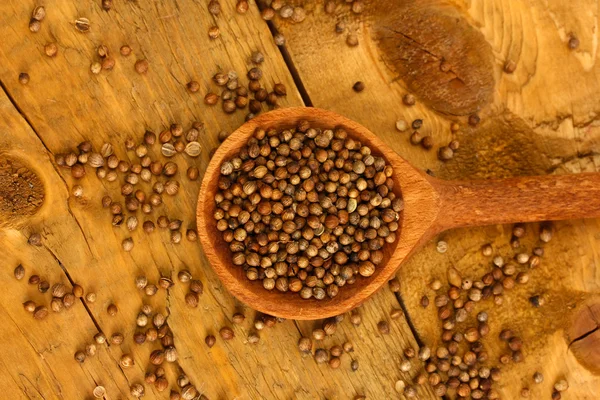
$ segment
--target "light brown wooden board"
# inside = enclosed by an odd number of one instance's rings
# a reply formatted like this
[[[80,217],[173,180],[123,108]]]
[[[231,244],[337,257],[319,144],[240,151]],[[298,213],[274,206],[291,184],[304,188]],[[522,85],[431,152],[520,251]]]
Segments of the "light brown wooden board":
[[[3,313],[11,318],[9,336],[3,335],[1,360],[3,385],[13,398],[90,398],[95,384],[105,385],[109,399],[129,398],[129,384],[142,381],[150,351],[159,345],[134,346],[135,317],[145,301],[168,316],[180,357],[178,363],[167,368],[170,385],[182,369],[209,399],[299,398],[347,399],[363,393],[374,399],[395,397],[394,382],[403,376],[398,370],[402,349],[417,344],[404,318],[391,323],[391,334],[382,338],[375,325],[399,304],[391,292],[385,289],[361,309],[363,325],[355,329],[346,319],[336,334],[322,345],[330,346],[351,339],[357,351],[342,357],[342,367],[335,371],[299,354],[295,347],[300,334],[308,335],[315,324],[287,321],[261,333],[261,342],[253,347],[245,340],[254,316],[225,291],[206,262],[198,243],[171,244],[167,232],[158,230],[148,236],[138,228],[132,235],[136,245],[131,253],[121,252],[121,241],[130,234],[123,228],[113,228],[108,211],[99,202],[106,193],[120,199],[118,182],[99,181],[91,171],[80,181],[85,195],[79,200],[69,194],[74,181],[68,170],[53,164],[53,155],[70,150],[83,140],[91,140],[96,148],[109,141],[120,158],[134,160],[136,155],[126,152],[122,142],[130,137],[140,142],[146,128],[158,132],[176,121],[188,127],[198,119],[206,123],[206,134],[200,138],[204,153],[196,161],[182,156],[175,158],[182,172],[192,163],[204,170],[210,150],[218,145],[217,135],[220,130],[231,131],[243,122],[243,112],[226,117],[220,109],[203,106],[203,94],[216,88],[210,80],[214,72],[236,70],[242,77],[249,66],[250,52],[259,49],[266,55],[263,82],[269,87],[280,81],[288,87],[288,96],[280,101],[281,106],[303,104],[286,67],[254,3],[246,16],[236,15],[232,2],[222,2],[223,16],[209,16],[204,2],[163,0],[149,3],[115,2],[113,11],[101,11],[100,2],[47,4],[47,15],[37,35],[26,29],[34,1],[7,1],[0,4],[0,50],[1,111],[2,152],[18,157],[41,176],[47,198],[41,210],[32,218],[11,220],[2,230],[2,282],[9,288],[0,296]],[[12,278],[12,271],[19,261],[30,271],[67,283],[62,266],[72,279],[99,296],[96,302],[88,305],[91,315],[85,313],[82,305],[40,323],[22,310],[21,302],[36,290]],[[161,274],[174,277],[185,266],[205,284],[200,307],[192,311],[182,304],[186,288],[180,284],[150,299],[135,290],[134,277],[142,273],[155,283]],[[154,219],[163,213],[184,220],[184,228],[192,227],[199,182],[189,184],[181,171],[178,178],[184,184],[178,197],[165,200],[164,209],[151,214]],[[100,355],[78,367],[72,355],[90,340],[96,331],[92,316],[106,335],[121,331],[126,339],[123,345],[100,350]],[[204,336],[230,323],[232,313],[244,309],[247,319],[242,327],[235,327],[236,338],[226,344],[220,339],[210,351],[204,344]],[[92,76],[89,65],[98,59],[94,51],[99,44],[106,44],[117,61],[114,70]],[[136,367],[122,370],[117,361],[124,352],[133,353]],[[87,35],[76,31],[73,22],[79,17],[89,18],[92,27]],[[140,58],[146,58],[151,66],[145,77],[135,73],[133,64]],[[56,40],[60,52],[54,59],[44,56],[42,46]],[[28,246],[27,237],[34,232],[42,233],[43,249]],[[210,42],[206,32],[216,19],[222,38]],[[201,91],[190,95],[184,86],[191,78],[201,82]],[[147,384],[145,398],[166,398],[168,391],[160,394]],[[129,43],[134,53],[128,58],[118,55],[118,48]],[[32,79],[26,87],[18,83],[19,72],[28,72]],[[114,301],[120,312],[113,318],[106,313],[106,307]],[[354,374],[349,367],[351,357],[360,360],[360,370]],[[423,388],[421,398],[431,398],[429,388]],[[149,154],[159,154],[158,145]]]
[[[352,15],[348,5],[338,1],[335,15],[324,14],[322,3],[298,2],[307,6],[309,17],[299,25],[276,18],[275,25],[286,37],[288,51],[314,105],[336,111],[365,125],[412,164],[445,179],[470,179],[592,171],[600,171],[598,159],[600,133],[597,125],[599,68],[596,47],[597,4],[590,2],[480,2],[402,1],[397,9],[386,2],[370,1],[360,16]],[[600,277],[597,266],[600,230],[597,220],[558,222],[553,240],[547,246],[540,268],[532,271],[530,283],[514,290],[500,307],[484,303],[489,312],[492,329],[490,337],[496,337],[501,328],[511,327],[524,337],[525,362],[505,369],[499,389],[503,398],[518,398],[521,387],[531,387],[533,398],[549,398],[555,380],[565,377],[572,386],[563,398],[590,399],[599,397],[600,380],[597,369],[579,363],[573,352],[573,319],[589,305],[597,302],[600,291]],[[468,127],[466,116],[457,117],[432,111],[432,89],[428,86],[414,91],[418,105],[408,108],[401,101],[408,85],[384,61],[395,54],[385,54],[376,33],[391,26],[416,41],[406,50],[413,56],[438,62],[443,59],[458,63],[452,67],[464,67],[460,48],[446,45],[456,39],[451,32],[436,32],[447,16],[456,17],[456,25],[468,24],[473,27],[472,37],[465,40],[489,53],[493,60],[491,70],[485,72],[494,77],[495,84],[492,99],[480,107],[481,122],[476,128]],[[412,258],[398,273],[402,285],[401,296],[419,336],[427,344],[436,346],[442,330],[432,303],[424,310],[419,303],[425,293],[434,301],[428,283],[436,277],[446,283],[446,269],[453,264],[466,276],[476,278],[489,269],[491,259],[484,258],[480,251],[482,244],[491,243],[500,254],[511,257],[515,252],[509,246],[511,226],[499,226],[446,232],[432,241]],[[393,126],[400,117],[409,123],[416,118],[424,119],[422,131],[431,132],[437,144],[447,144],[451,137],[450,121],[460,122],[461,130],[456,136],[462,145],[454,159],[446,164],[438,161],[435,154],[411,145],[408,140],[411,130],[400,134]],[[522,242],[522,251],[530,251],[537,242],[537,225],[532,224]],[[527,300],[532,294],[544,294],[548,300],[542,308],[533,308]],[[360,45],[352,49],[345,44],[347,32],[357,32]],[[568,50],[567,43],[571,34],[577,35],[581,43],[577,51]],[[537,369],[544,373],[546,382],[536,387],[532,382],[532,375]],[[503,73],[502,68],[508,58],[518,63],[514,74]],[[495,340],[489,340],[490,355],[497,358],[503,347]],[[441,239],[448,242],[450,250],[443,255],[436,252],[436,242]],[[352,86],[358,80],[365,82],[366,88],[362,93],[353,93]],[[343,34],[335,34],[334,27],[341,20],[348,26]],[[420,21],[421,32],[412,30],[412,21]],[[427,41],[436,36],[446,36],[447,40]],[[583,332],[593,332],[592,322]],[[437,101],[447,101],[442,95]],[[441,88],[445,81],[439,78]]]

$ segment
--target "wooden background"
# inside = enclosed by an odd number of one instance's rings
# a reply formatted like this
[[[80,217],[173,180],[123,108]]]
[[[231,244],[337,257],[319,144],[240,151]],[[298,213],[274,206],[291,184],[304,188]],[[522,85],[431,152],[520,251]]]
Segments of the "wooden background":
[[[146,297],[135,290],[133,277],[143,273],[153,281],[186,267],[206,285],[199,309],[191,310],[184,303],[185,288],[180,284],[151,298],[151,303],[168,315],[180,359],[167,370],[171,385],[182,370],[208,399],[350,399],[362,393],[370,399],[402,398],[393,387],[398,379],[410,380],[418,371],[399,372],[402,350],[421,342],[435,347],[441,330],[432,304],[424,310],[418,303],[424,294],[434,297],[427,285],[434,277],[445,282],[447,268],[453,265],[466,276],[478,277],[489,268],[492,259],[481,256],[481,245],[492,242],[496,254],[512,257],[509,225],[447,232],[418,252],[398,273],[402,287],[398,297],[386,287],[359,309],[364,324],[356,328],[346,319],[325,345],[353,341],[355,353],[342,355],[342,366],[335,371],[296,351],[296,341],[321,323],[286,321],[261,332],[258,345],[246,342],[255,315],[225,291],[208,265],[197,242],[173,245],[164,231],[132,233],[136,244],[131,254],[119,250],[127,230],[114,228],[99,201],[106,194],[117,195],[120,185],[99,180],[90,173],[82,180],[84,198],[70,196],[73,180],[68,171],[56,165],[53,157],[88,139],[98,148],[105,142],[112,143],[119,158],[131,158],[122,144],[129,137],[140,140],[146,128],[158,132],[176,122],[188,127],[196,120],[207,124],[199,159],[177,158],[181,172],[194,163],[203,171],[221,130],[231,131],[243,123],[244,113],[225,116],[219,107],[205,107],[202,96],[214,87],[210,79],[215,72],[236,70],[244,83],[252,51],[264,52],[263,81],[268,87],[280,82],[288,88],[280,106],[312,105],[330,109],[364,124],[409,162],[442,178],[484,178],[600,170],[598,31],[598,2],[588,0],[401,1],[393,7],[387,2],[367,2],[363,14],[356,15],[340,0],[334,15],[325,14],[322,1],[302,1],[308,15],[305,21],[296,25],[278,18],[266,24],[253,0],[246,16],[235,13],[235,0],[222,0],[220,16],[209,15],[206,0],[115,1],[112,11],[103,11],[99,1],[45,1],[47,15],[38,34],[29,32],[28,23],[35,1],[5,0],[0,5],[0,157],[17,158],[40,177],[46,194],[43,206],[32,216],[0,214],[0,317],[0,384],[9,398],[52,399],[88,399],[97,384],[107,388],[107,399],[129,398],[129,384],[143,381],[151,346],[133,345],[134,319]],[[564,377],[571,387],[563,399],[595,399],[600,397],[600,313],[590,311],[600,300],[600,223],[596,220],[559,222],[539,268],[532,270],[530,282],[512,291],[501,306],[486,305],[494,337],[503,327],[510,327],[524,337],[525,362],[506,367],[498,388],[503,398],[517,398],[522,387],[531,387],[533,399],[550,398],[552,383]],[[35,322],[22,308],[22,301],[48,299],[31,286],[13,279],[13,269],[19,263],[53,283],[74,281],[97,293],[98,301]],[[431,133],[438,147],[453,139],[449,124],[458,121],[460,148],[453,161],[441,163],[434,152],[410,145],[408,132],[395,131],[396,119],[424,119],[422,131]],[[166,202],[167,213],[192,228],[199,181],[191,183],[180,173],[183,194]],[[97,356],[80,365],[73,360],[73,353],[91,342],[99,328],[109,336],[120,331],[127,338],[121,346],[101,347]],[[114,70],[92,76],[89,68],[99,44],[107,45],[117,61]],[[208,349],[204,344],[206,334],[217,334],[221,326],[232,326],[237,337]],[[379,335],[375,324],[403,305],[406,317],[391,322],[391,335]],[[529,251],[538,243],[536,225],[528,225],[521,251]],[[135,368],[121,369],[117,362],[125,351],[134,354]],[[78,16],[90,19],[91,31],[83,35],[73,27]],[[134,62],[146,58],[151,66],[146,76],[135,73]],[[44,44],[56,41],[59,53],[53,59],[44,55]],[[532,308],[527,299],[537,293],[547,300],[541,308]],[[42,235],[43,247],[28,246],[27,239],[35,231]],[[206,30],[215,23],[222,31],[219,40],[209,40]],[[201,91],[191,95],[184,86],[191,78],[200,82]],[[418,102],[413,108],[402,105],[403,94],[413,92]],[[245,323],[234,327],[230,319],[235,311],[245,312]],[[467,125],[467,116],[477,111],[482,119],[477,128]],[[545,374],[545,383],[534,387],[531,376],[537,369]],[[166,398],[168,391],[159,393],[146,384],[146,398]],[[276,30],[284,34],[287,43],[278,49],[272,36]],[[430,386],[419,387],[419,399],[435,398]],[[134,54],[124,58],[117,53],[122,44],[130,44]],[[507,59],[516,62],[516,72],[507,75],[502,69]],[[449,244],[449,251],[440,255],[435,248],[441,238]],[[17,81],[20,72],[28,72],[32,80],[25,87]],[[358,35],[358,47],[345,45],[349,32]],[[366,90],[356,94],[351,87],[358,80],[365,82]],[[113,318],[105,310],[112,301],[120,307]],[[575,35],[581,44],[573,51],[566,44]],[[357,373],[349,369],[351,358],[361,363]],[[490,350],[492,358],[500,355],[500,345]],[[450,63],[449,72],[441,73],[441,63]],[[337,23],[344,24],[343,34],[334,32]],[[581,314],[587,323],[573,322]]]

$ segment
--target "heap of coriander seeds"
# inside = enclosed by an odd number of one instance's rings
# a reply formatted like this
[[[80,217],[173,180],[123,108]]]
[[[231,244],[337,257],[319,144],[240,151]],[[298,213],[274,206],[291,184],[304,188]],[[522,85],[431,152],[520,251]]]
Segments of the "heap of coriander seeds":
[[[373,155],[370,148],[351,138],[343,128],[317,130],[305,121],[301,121],[295,129],[277,130],[257,129],[253,136],[234,158],[222,163],[215,200],[216,208],[214,215],[216,225],[232,254],[232,264],[244,269],[248,280],[261,280],[265,289],[298,293],[304,299],[314,298],[320,300],[335,297],[342,286],[355,283],[357,276],[370,277],[384,260],[383,246],[395,242],[399,225],[399,214],[403,208],[403,199],[393,192],[392,167],[381,157]]]

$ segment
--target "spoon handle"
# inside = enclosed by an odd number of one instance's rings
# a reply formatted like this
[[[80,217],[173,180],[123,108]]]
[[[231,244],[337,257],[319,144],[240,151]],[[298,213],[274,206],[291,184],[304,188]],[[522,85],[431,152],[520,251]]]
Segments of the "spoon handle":
[[[526,222],[573,219],[600,217],[600,173],[582,173],[567,175],[555,175],[513,178],[497,180],[463,181],[444,181],[436,179],[430,180],[440,195],[441,206],[435,226],[438,231],[459,227]]]

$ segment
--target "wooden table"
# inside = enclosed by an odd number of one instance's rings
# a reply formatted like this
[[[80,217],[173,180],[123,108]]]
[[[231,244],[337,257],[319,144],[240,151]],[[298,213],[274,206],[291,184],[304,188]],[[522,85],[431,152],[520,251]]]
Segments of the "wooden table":
[[[598,31],[598,3],[591,1],[440,1],[368,2],[359,16],[340,0],[334,14],[326,14],[320,1],[306,1],[307,20],[296,24],[278,17],[266,24],[253,0],[246,15],[236,13],[234,0],[222,0],[220,16],[209,14],[206,1],[178,0],[135,1],[115,0],[111,11],[103,11],[100,0],[45,2],[47,15],[36,34],[27,29],[36,1],[6,0],[0,6],[0,168],[23,176],[28,206],[16,211],[0,207],[0,317],[0,380],[3,398],[60,399],[91,398],[97,384],[106,387],[106,399],[130,398],[129,385],[143,383],[150,352],[159,345],[134,345],[135,318],[144,302],[166,315],[180,359],[166,366],[169,389],[161,393],[146,384],[146,398],[166,398],[183,372],[208,399],[350,399],[363,393],[369,399],[403,398],[394,388],[399,378],[409,383],[422,369],[417,362],[409,373],[399,371],[405,348],[439,345],[441,330],[428,282],[439,278],[447,289],[446,271],[452,266],[474,280],[491,269],[491,258],[481,255],[481,245],[491,243],[495,253],[508,258],[539,245],[538,225],[528,225],[518,249],[511,248],[511,226],[451,231],[430,242],[399,271],[400,293],[384,289],[358,309],[363,321],[357,328],[346,319],[319,347],[352,342],[356,351],[343,355],[341,368],[333,370],[298,352],[295,345],[301,335],[309,336],[322,322],[282,322],[259,332],[260,343],[247,342],[256,314],[227,293],[211,270],[197,241],[173,244],[164,229],[149,234],[113,227],[100,199],[107,194],[120,199],[119,183],[97,179],[91,171],[78,182],[55,158],[88,139],[97,150],[108,141],[120,159],[137,159],[123,147],[127,137],[140,142],[146,129],[159,132],[176,122],[188,129],[195,120],[204,122],[206,130],[199,140],[204,149],[199,159],[177,156],[181,192],[148,217],[155,220],[161,213],[183,221],[183,229],[193,228],[199,181],[189,182],[183,173],[191,164],[204,171],[220,131],[231,131],[243,123],[245,111],[226,116],[219,106],[204,105],[204,94],[218,89],[210,78],[217,72],[237,71],[244,85],[252,52],[259,50],[265,55],[262,83],[270,90],[276,82],[287,86],[287,96],[278,99],[281,107],[311,105],[330,109],[362,123],[413,164],[443,178],[482,178],[600,170]],[[563,399],[596,399],[600,397],[600,267],[600,220],[557,222],[539,267],[530,270],[530,280],[505,294],[502,306],[483,300],[475,311],[488,311],[491,331],[485,343],[492,363],[507,347],[496,338],[501,329],[510,328],[523,338],[524,362],[504,366],[502,380],[495,386],[503,399],[518,398],[522,388],[530,387],[532,399],[550,399],[553,383],[563,377],[571,384]],[[78,302],[70,309],[37,321],[21,307],[26,299],[48,305],[51,298],[26,282],[33,273],[53,283],[78,284],[97,295],[96,302]],[[185,307],[186,285],[178,283],[150,298],[135,288],[134,277],[143,274],[156,283],[161,275],[174,278],[185,267],[205,284],[198,309]],[[120,331],[126,339],[121,345],[99,346],[97,355],[79,365],[73,358],[100,330],[108,336]],[[396,120],[412,121],[423,118],[423,133],[432,135],[436,145],[431,152],[410,144],[409,133],[395,130]],[[106,45],[117,64],[95,76],[89,70],[100,44]],[[455,138],[461,145],[452,161],[441,163],[434,150]],[[232,326],[236,338],[225,343],[217,334],[222,326]],[[123,353],[132,353],[136,364],[127,370],[118,365]],[[420,399],[436,398],[429,383],[417,388]],[[88,33],[76,31],[75,19],[87,17],[91,26]],[[146,58],[150,68],[144,76],[135,72],[134,62]],[[380,320],[390,321],[391,334],[382,336],[375,327]],[[121,250],[121,240],[132,235],[136,246],[128,253]],[[26,268],[25,280],[16,281],[12,270],[20,263]],[[43,52],[48,42],[57,42],[58,54],[51,58]],[[200,92],[190,94],[185,85],[190,79],[200,82]],[[241,326],[232,323],[233,312],[243,312],[247,318]],[[209,349],[203,342],[207,334],[217,335],[217,344]],[[414,93],[416,106],[404,106],[402,95]],[[27,244],[29,236],[41,233],[41,247]],[[272,37],[279,30],[287,40],[279,49]],[[207,30],[217,24],[221,37],[210,40]],[[539,294],[545,303],[536,309],[528,299]],[[546,376],[542,385],[531,382],[535,370]],[[351,87],[357,81],[365,82],[365,91],[356,94]],[[448,251],[442,254],[435,250],[440,239],[448,243]],[[118,53],[125,43],[134,50],[128,58]],[[399,320],[388,317],[395,307],[405,311]],[[347,46],[347,35],[355,33],[359,46]],[[476,127],[466,121],[476,112],[482,119]],[[83,197],[72,196],[71,187],[82,185]],[[516,64],[513,74],[502,71],[508,60]],[[22,71],[31,75],[28,85],[18,83]],[[120,309],[114,317],[105,311],[112,302]],[[431,300],[427,309],[419,305],[424,294]],[[15,191],[0,187],[0,199]],[[360,361],[356,373],[350,369],[351,359]],[[461,125],[459,132],[450,132],[453,121]],[[5,160],[19,160],[10,171]],[[159,155],[156,144],[149,154]]]

